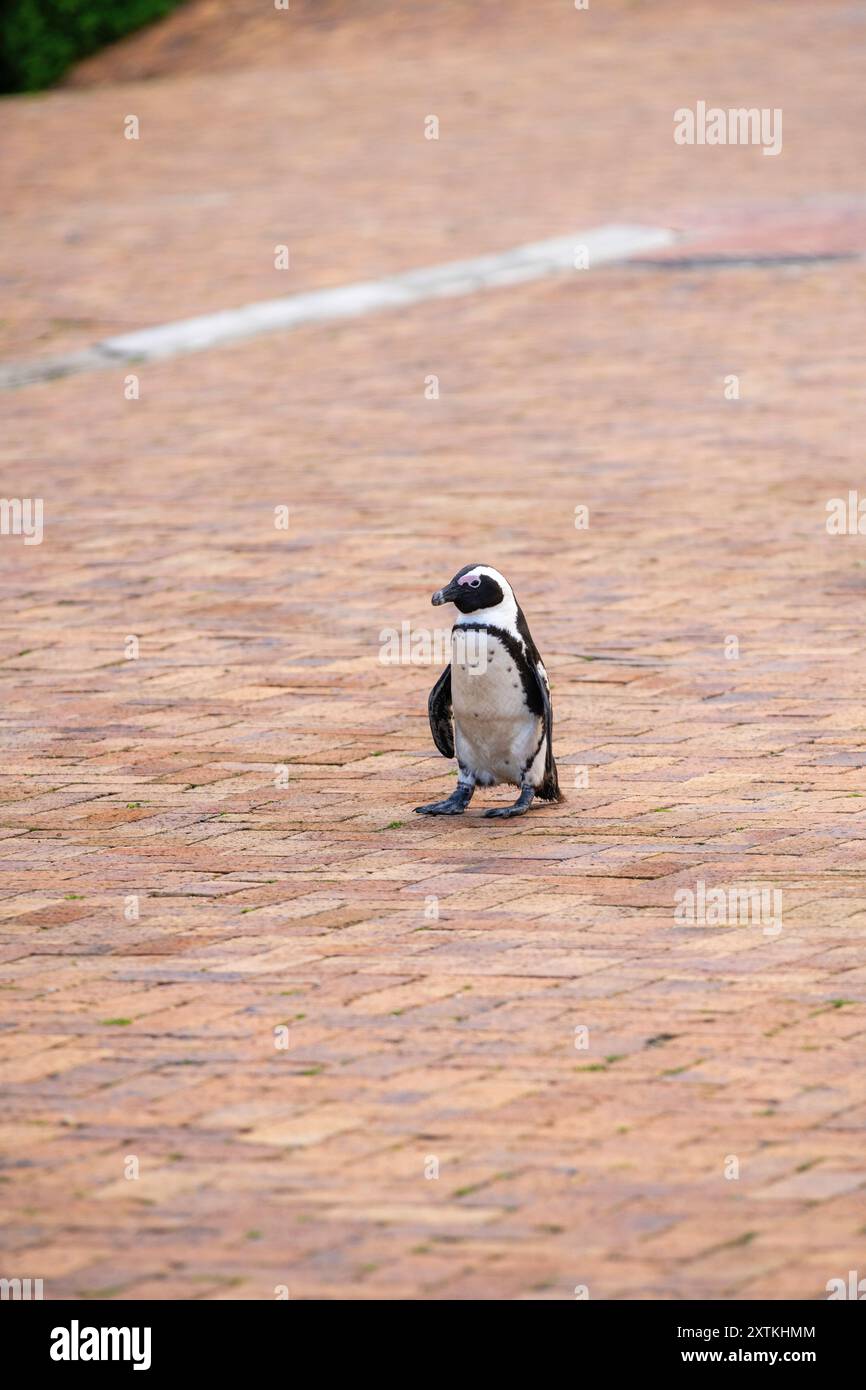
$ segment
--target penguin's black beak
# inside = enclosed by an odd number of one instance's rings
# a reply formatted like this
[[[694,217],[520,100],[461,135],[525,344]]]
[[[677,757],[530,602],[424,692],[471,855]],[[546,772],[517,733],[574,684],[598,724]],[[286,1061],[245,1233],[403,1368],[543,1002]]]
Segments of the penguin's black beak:
[[[448,602],[453,602],[460,595],[460,590],[456,582],[452,580],[449,584],[435,592],[432,596],[431,602],[433,606],[439,606]]]

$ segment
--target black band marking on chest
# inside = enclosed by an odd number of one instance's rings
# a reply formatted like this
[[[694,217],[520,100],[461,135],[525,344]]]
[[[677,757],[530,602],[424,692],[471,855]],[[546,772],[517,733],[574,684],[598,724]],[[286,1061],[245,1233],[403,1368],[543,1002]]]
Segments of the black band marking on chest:
[[[452,632],[458,630],[464,632],[470,630],[483,631],[497,638],[503,645],[514,662],[520,677],[527,706],[532,714],[543,718],[544,710],[544,703],[539,687],[540,676],[530,666],[525,652],[519,640],[506,630],[493,625],[475,622],[455,624]]]

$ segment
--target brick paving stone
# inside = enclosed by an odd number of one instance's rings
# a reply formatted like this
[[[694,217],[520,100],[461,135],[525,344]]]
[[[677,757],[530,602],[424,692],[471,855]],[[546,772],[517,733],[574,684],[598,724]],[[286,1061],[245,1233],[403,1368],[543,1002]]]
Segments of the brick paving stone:
[[[269,1298],[284,1284],[294,1298],[569,1298],[585,1282],[594,1298],[813,1298],[863,1258],[866,1007],[862,667],[863,538],[827,535],[826,501],[860,485],[864,430],[862,92],[850,6],[787,5],[785,43],[763,7],[690,5],[537,6],[531,32],[514,6],[446,26],[421,11],[405,31],[373,0],[353,23],[304,32],[257,69],[261,8],[241,19],[222,60],[183,15],[95,59],[55,93],[7,102],[7,175],[17,182],[0,269],[11,290],[2,355],[52,354],[148,322],[469,255],[613,219],[661,222],[683,232],[668,258],[270,338],[139,369],[141,399],[123,399],[124,367],[5,395],[4,493],[45,498],[44,543],[0,536],[4,787],[0,804],[0,1145],[5,1157],[3,1274],[44,1278],[48,1297]],[[425,720],[433,667],[380,664],[381,629],[438,626],[428,594],[461,564],[481,557],[513,579],[551,674],[565,803],[512,823],[424,821],[411,808],[450,785]],[[784,106],[784,151],[679,149],[670,138],[686,61],[690,91],[721,103]],[[781,890],[783,929],[674,923],[675,892],[698,885]],[[797,262],[677,265],[693,257],[818,256]],[[272,271],[273,244],[287,238],[294,254],[288,279]],[[143,117],[139,146],[117,134],[127,110]],[[167,41],[176,24],[188,39],[186,70]],[[438,144],[420,134],[429,109],[443,120]],[[427,374],[440,376],[440,400],[424,399]],[[727,374],[740,376],[740,400],[724,399]],[[276,505],[290,507],[289,531],[274,528]]]

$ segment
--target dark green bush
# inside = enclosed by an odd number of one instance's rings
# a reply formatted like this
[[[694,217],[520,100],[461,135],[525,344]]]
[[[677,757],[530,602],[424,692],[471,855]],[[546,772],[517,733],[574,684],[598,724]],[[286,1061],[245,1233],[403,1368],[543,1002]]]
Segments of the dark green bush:
[[[168,13],[177,6],[180,0],[0,0],[0,92],[37,91],[58,80],[71,64],[128,33]]]

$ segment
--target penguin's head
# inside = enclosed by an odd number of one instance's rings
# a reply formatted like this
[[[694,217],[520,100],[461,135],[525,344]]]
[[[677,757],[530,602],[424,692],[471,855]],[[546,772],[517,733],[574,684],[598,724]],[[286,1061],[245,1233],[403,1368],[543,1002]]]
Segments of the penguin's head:
[[[461,613],[466,614],[499,607],[506,599],[514,600],[511,588],[499,572],[487,565],[471,564],[462,568],[448,584],[434,593],[431,601],[434,607],[452,601]]]

